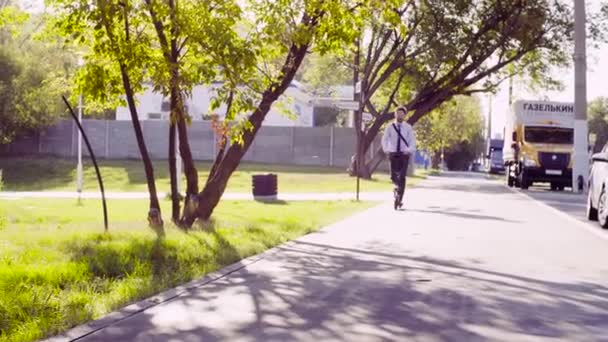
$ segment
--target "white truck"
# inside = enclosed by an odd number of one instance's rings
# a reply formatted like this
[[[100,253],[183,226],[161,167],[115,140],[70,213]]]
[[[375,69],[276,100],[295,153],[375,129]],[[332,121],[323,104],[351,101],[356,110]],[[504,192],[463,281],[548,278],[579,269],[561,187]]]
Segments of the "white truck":
[[[572,185],[573,150],[574,136],[574,103],[520,100],[514,103],[506,119],[503,153],[503,158],[507,183],[510,187],[515,186],[526,189],[535,183],[550,183],[552,190],[561,190]]]

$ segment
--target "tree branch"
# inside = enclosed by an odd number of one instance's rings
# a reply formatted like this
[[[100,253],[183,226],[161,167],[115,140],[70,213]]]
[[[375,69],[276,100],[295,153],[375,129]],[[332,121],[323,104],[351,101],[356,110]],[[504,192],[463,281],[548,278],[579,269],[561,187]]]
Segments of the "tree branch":
[[[388,112],[388,111],[393,103],[396,103],[395,98],[395,97],[398,92],[404,77],[405,77],[406,72],[402,70],[396,85],[395,86],[389,98],[389,100],[383,111],[383,113]]]
[[[217,170],[223,159],[225,154],[226,148],[226,132],[222,130],[221,135],[220,148],[216,156],[214,163],[211,168],[209,175],[205,184],[209,184],[216,174]],[[232,109],[234,94],[234,90],[231,90],[227,101],[226,117]]]
[[[168,62],[171,60],[171,54],[169,48],[169,43],[164,31],[164,25],[159,19],[156,12],[153,7],[151,0],[145,0],[155,29],[157,33],[163,54]]]
[[[177,53],[181,55],[183,50],[185,47],[189,39],[188,38],[190,37],[185,37],[184,39],[179,46],[177,51],[179,52]]]

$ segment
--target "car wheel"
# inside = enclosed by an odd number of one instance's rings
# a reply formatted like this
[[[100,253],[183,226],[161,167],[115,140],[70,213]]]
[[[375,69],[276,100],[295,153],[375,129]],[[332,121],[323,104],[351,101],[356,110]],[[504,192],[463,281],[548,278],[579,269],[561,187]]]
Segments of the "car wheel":
[[[593,208],[592,195],[591,191],[589,191],[588,194],[586,209],[587,215],[587,219],[591,221],[598,221],[598,209],[594,207]]]
[[[608,200],[605,188],[603,188],[600,195],[598,203],[598,219],[599,223],[602,228],[608,228],[608,206],[607,208],[608,203],[607,202]]]

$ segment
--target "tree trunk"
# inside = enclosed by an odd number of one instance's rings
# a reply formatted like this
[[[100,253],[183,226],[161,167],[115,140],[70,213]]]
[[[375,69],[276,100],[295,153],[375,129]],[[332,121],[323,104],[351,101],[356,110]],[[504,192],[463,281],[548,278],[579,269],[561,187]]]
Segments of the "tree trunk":
[[[170,95],[170,103],[172,114],[172,120],[175,121],[178,133],[180,155],[183,162],[186,181],[186,189],[184,201],[184,209],[182,219],[191,218],[195,213],[198,191],[198,174],[195,167],[188,139],[185,108],[183,98],[179,84],[179,71],[175,62],[173,65]]]
[[[381,116],[375,119],[371,127],[362,135],[363,143],[361,157],[364,162],[362,169],[358,170],[356,163],[357,158],[354,155],[351,159],[351,164],[349,168],[349,174],[352,176],[356,176],[358,171],[359,173],[359,177],[366,179],[371,179],[373,173],[385,157],[381,147],[378,149],[371,160],[367,162],[365,160],[372,143],[375,139],[384,123],[388,121],[387,116]]]
[[[243,145],[235,144],[230,146],[220,164],[216,169],[213,177],[209,179],[203,190],[199,195],[199,200],[197,212],[198,218],[205,221],[209,219],[214,209],[217,205],[227,185],[228,180],[237,167],[250,146],[272,104],[279,97],[273,92],[269,92],[263,98],[259,106],[249,119],[253,126],[252,131],[246,131],[243,135]],[[186,224],[192,224],[192,223],[186,220]]]
[[[358,175],[361,178],[370,180],[372,173],[369,167],[369,163],[366,160],[366,154],[364,151],[361,156],[357,157],[357,155],[353,155],[351,158],[351,163],[348,170],[350,176],[355,177]],[[358,167],[358,160],[361,160],[363,164],[361,168]]]
[[[180,217],[180,195],[178,191],[176,163],[176,127],[174,122],[170,119],[169,138],[169,152],[168,150],[169,158],[170,184],[171,188],[172,210],[172,219],[174,223],[178,224]]]
[[[199,196],[197,215],[200,220],[208,220],[213,212],[225,190],[228,180],[237,167],[253,141],[273,103],[282,95],[291,83],[305,56],[308,49],[309,44],[299,45],[293,44],[291,47],[284,63],[281,69],[282,78],[279,82],[272,85],[265,91],[257,108],[249,118],[252,129],[243,133],[243,144],[233,144],[227,150],[223,159],[218,166],[212,179],[210,179]],[[304,14],[303,22],[307,25],[314,25],[311,18]],[[192,224],[193,222],[186,221],[185,224]]]
[[[126,95],[127,101],[131,116],[131,122],[132,122],[138,146],[144,165],[148,189],[150,197],[148,219],[149,224],[154,228],[163,228],[163,223],[162,216],[155,184],[155,180],[153,166],[147,150],[135,103],[133,90],[130,83],[130,79],[125,65],[121,64],[120,66],[121,74]]]
[[[216,133],[219,137],[219,141],[213,141],[219,149],[216,155],[214,162],[211,168],[205,185],[207,185],[214,177],[218,168],[224,157],[227,145],[227,139],[228,141],[226,125],[225,126],[214,119],[213,127],[215,135]],[[234,93],[235,92],[231,91],[228,99],[226,113],[229,114],[232,108]]]
[[[432,168],[435,169],[439,169],[441,166],[441,152],[439,151],[437,151],[433,153],[432,160]]]
[[[368,162],[367,167],[370,172],[370,174],[373,174],[384,160],[386,156],[382,148],[380,146],[376,151],[373,158]]]
[[[183,119],[178,122],[180,153],[184,164],[184,171],[187,183],[185,197],[183,217],[192,217],[196,212],[196,204],[198,200],[198,194],[199,190],[198,185],[198,174],[195,166],[189,144],[185,119]]]
[[[224,156],[226,147],[224,143],[220,146],[220,150],[217,153],[216,157],[212,166],[209,173],[206,183],[207,185],[210,181],[210,180],[214,178],[218,168]]]
[[[179,87],[176,86],[175,92],[178,99],[176,105],[177,119],[177,124],[180,154],[184,164],[184,172],[187,180],[186,195],[194,195],[198,194],[198,175],[194,163],[190,147],[187,130],[186,117],[184,110],[183,102]]]
[[[153,166],[147,150],[135,103],[134,96],[134,92],[130,80],[126,64],[119,61],[119,66],[132,123],[138,146],[144,165],[149,195],[150,195],[149,204],[148,220],[149,224],[160,236],[164,235],[162,216],[155,184],[155,180]],[[108,20],[107,13],[103,12],[100,19],[104,27],[112,48],[116,54],[121,50],[117,47],[115,39]],[[129,25],[127,12],[125,6],[124,27],[127,41],[129,41]]]
[[[189,144],[186,125],[186,117],[181,88],[180,72],[179,67],[180,49],[178,46],[178,40],[181,35],[179,31],[178,19],[178,10],[175,1],[170,0],[168,3],[169,7],[170,25],[170,42],[167,38],[163,21],[159,19],[151,0],[146,0],[151,19],[159,39],[160,46],[168,68],[170,73],[170,80],[169,84],[170,92],[171,119],[177,125],[180,155],[184,164],[184,172],[187,180],[186,193],[183,217],[192,217],[192,209],[197,200],[198,190],[198,176],[193,160]]]

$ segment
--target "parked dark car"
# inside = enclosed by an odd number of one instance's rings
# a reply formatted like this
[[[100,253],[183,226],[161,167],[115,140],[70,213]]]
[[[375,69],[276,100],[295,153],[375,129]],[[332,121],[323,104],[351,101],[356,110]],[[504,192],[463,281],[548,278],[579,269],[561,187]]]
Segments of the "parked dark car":
[[[594,221],[599,221],[600,226],[604,228],[608,228],[608,153],[608,142],[599,153],[593,155],[592,160],[592,164],[589,177],[588,186],[587,213],[587,219]]]

